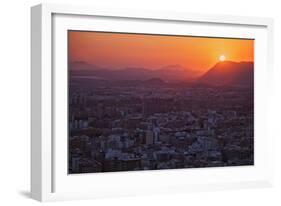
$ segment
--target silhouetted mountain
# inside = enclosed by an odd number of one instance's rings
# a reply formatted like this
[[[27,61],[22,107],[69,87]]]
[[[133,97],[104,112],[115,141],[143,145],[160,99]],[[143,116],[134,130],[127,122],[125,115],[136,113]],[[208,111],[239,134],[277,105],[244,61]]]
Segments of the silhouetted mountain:
[[[70,72],[71,71],[82,71],[80,70],[84,71],[95,70],[100,69],[102,69],[96,66],[97,65],[90,64],[84,61],[73,61],[75,62],[71,62],[69,65]]]
[[[220,62],[215,65],[202,76],[198,81],[200,83],[215,85],[227,85],[248,86],[253,86],[254,78],[254,67],[253,62],[238,62],[226,61],[224,62]]]
[[[169,65],[153,71],[154,74],[160,78],[164,79],[165,80],[190,80],[198,78],[198,76],[201,74],[197,71],[193,70],[189,68],[186,68],[180,65]]]
[[[180,65],[176,64],[172,65],[168,65],[161,68],[162,71],[168,71],[166,72],[175,71],[183,71],[187,70],[187,69]]]
[[[181,80],[181,81],[194,79],[198,76],[198,72],[183,67],[179,65],[170,65],[163,67],[159,69],[150,69],[134,67],[116,70],[108,68],[104,68],[89,64],[85,62],[72,62],[69,66],[70,70],[69,71],[71,77],[80,77],[92,79],[101,79],[124,80],[147,80],[155,78],[161,79],[165,81],[176,81]]]

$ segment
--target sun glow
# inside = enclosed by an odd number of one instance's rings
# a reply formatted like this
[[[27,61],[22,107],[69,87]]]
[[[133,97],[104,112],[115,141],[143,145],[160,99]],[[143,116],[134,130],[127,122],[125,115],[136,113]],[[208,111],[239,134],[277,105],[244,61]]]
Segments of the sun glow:
[[[225,62],[226,57],[223,55],[222,54],[219,58],[219,61],[223,62],[224,60]]]
[[[254,61],[254,40],[222,38],[215,38],[187,36],[180,36],[141,34],[125,33],[82,31],[69,31],[69,62],[81,61],[104,68],[117,69],[138,67],[150,70],[156,70],[169,65],[180,65],[185,68],[193,70],[199,73],[203,73],[207,71],[218,62],[229,61],[239,62],[242,61]]]

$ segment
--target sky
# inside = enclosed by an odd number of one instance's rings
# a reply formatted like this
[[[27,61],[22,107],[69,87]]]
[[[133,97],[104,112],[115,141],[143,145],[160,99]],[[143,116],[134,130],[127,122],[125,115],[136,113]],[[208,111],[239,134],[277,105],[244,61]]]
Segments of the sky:
[[[186,68],[202,72],[206,71],[219,61],[226,60],[239,62],[242,61],[254,61],[254,40],[244,39],[211,38],[205,37],[183,36],[154,35],[140,34],[117,33],[84,31],[69,31],[68,36],[68,53],[70,62],[78,61],[82,61],[102,67],[113,69],[122,69],[130,67],[138,67],[150,69],[158,69],[170,65],[180,65]]]

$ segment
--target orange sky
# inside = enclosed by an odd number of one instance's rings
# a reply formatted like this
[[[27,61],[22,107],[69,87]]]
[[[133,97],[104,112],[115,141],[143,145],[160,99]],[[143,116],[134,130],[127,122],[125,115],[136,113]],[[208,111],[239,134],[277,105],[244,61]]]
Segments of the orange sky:
[[[211,38],[184,36],[173,36],[153,35],[131,34],[111,33],[101,32],[89,32],[69,31],[69,61],[83,61],[103,67],[116,69],[120,69],[128,67],[144,67],[150,69],[158,69],[164,66],[178,64],[184,67],[200,71],[205,71],[218,62],[221,55],[225,56],[226,60],[237,61],[254,61],[254,40],[215,38]]]

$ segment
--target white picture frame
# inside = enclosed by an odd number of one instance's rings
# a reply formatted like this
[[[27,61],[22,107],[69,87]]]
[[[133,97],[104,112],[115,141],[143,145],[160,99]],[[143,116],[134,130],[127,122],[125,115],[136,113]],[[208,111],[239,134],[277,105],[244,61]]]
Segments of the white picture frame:
[[[164,193],[198,191],[205,191],[217,189],[233,189],[255,187],[268,187],[273,185],[273,137],[267,126],[267,115],[268,103],[271,97],[271,84],[273,64],[273,19],[266,18],[195,14],[171,12],[131,11],[117,9],[50,4],[41,4],[31,8],[31,65],[32,81],[31,90],[32,94],[31,105],[32,110],[31,121],[32,125],[31,134],[31,197],[40,201],[46,201],[76,199],[157,193]],[[187,34],[206,36],[246,38],[254,37],[257,41],[255,49],[255,165],[250,167],[235,167],[146,171],[99,174],[68,175],[66,169],[67,149],[65,134],[66,117],[65,112],[67,107],[65,92],[67,88],[66,75],[66,54],[67,47],[65,34],[68,29],[87,30],[119,31],[141,33]],[[170,26],[173,30],[167,29],[166,25]],[[133,27],[134,23],[139,25]],[[192,27],[192,31],[187,29]]]

